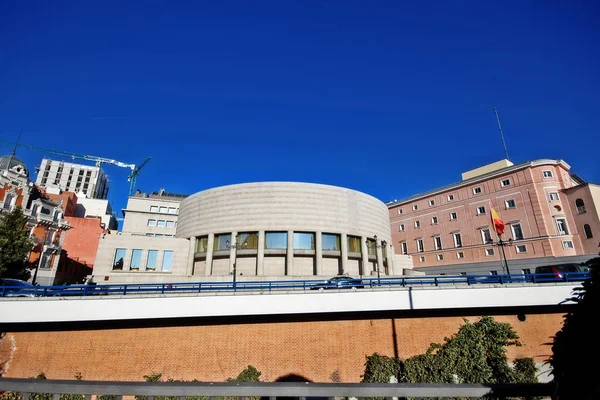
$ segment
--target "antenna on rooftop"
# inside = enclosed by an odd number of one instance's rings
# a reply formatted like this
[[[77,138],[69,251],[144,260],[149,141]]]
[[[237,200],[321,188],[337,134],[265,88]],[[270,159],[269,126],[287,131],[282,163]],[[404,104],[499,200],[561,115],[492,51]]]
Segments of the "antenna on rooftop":
[[[22,132],[22,128],[20,131],[16,142],[11,155],[12,155],[13,158],[16,154],[16,149],[20,140],[20,139]]]
[[[497,121],[499,129],[503,144],[506,156],[506,159],[509,160],[508,152],[507,149],[503,134],[498,113],[496,107],[494,107],[493,110],[496,116]]]

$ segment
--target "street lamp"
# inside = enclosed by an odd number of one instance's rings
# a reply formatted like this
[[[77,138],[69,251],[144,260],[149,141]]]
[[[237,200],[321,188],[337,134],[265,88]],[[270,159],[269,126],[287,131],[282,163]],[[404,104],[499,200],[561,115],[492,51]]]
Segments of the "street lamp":
[[[489,239],[486,243],[495,246],[500,247],[501,251],[501,263],[503,260],[503,268],[505,265],[507,275],[511,276],[510,275],[510,273],[504,247],[509,246],[513,246],[513,239],[509,237],[508,241],[503,241],[500,235],[498,237],[499,241],[495,242],[491,239]]]
[[[233,287],[234,293],[236,290],[236,279],[237,273],[236,275],[237,254],[237,248],[240,246],[244,246],[244,244],[238,242],[240,234],[237,234],[233,243],[231,243],[228,239],[226,242],[226,247],[229,249],[233,248],[234,250],[235,248],[235,258],[233,264]]]
[[[50,230],[51,229],[47,228],[44,233],[44,238],[42,242],[41,240],[41,246],[39,259],[35,269],[34,274],[32,281],[32,284],[36,285],[36,281],[39,268],[40,268],[43,261],[44,251],[44,247],[49,235]]]
[[[369,241],[369,239],[368,238],[365,242],[367,246],[367,248],[376,248],[374,249],[380,248],[384,249],[387,245],[387,242],[384,240],[382,240],[380,246],[377,242],[377,235],[374,235],[374,241],[375,241],[372,245]],[[379,263],[376,255],[376,268],[378,279],[378,284],[380,287],[380,276]]]

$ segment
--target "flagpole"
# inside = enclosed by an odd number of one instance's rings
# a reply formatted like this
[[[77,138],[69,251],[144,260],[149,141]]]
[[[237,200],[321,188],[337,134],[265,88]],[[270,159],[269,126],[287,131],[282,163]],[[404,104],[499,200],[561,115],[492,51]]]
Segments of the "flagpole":
[[[506,256],[504,248],[505,244],[506,243],[502,241],[501,235],[498,235],[499,240],[498,244],[501,249],[501,253],[504,259],[504,267],[505,265],[507,275],[510,275],[510,273]]]

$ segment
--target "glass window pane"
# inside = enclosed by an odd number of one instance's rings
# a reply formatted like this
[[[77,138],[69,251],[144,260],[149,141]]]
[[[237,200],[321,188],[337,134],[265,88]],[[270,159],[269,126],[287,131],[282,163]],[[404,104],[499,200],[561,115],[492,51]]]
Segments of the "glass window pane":
[[[117,248],[115,252],[115,256],[113,262],[113,270],[122,270],[123,268],[124,262],[124,258],[126,253],[126,249],[121,248]]]
[[[159,210],[158,206],[151,206],[150,209],[151,212],[158,212]]]
[[[256,232],[243,232],[245,233],[240,233],[238,236],[238,241],[239,245],[238,250],[241,249],[258,249],[258,233]]]
[[[176,208],[172,207],[169,207],[168,209],[168,213],[171,214],[176,214],[177,212],[176,213]]]
[[[334,234],[328,234],[324,233],[323,235],[322,233],[322,250],[329,251],[341,251],[341,239],[340,235]]]
[[[157,226],[160,227],[165,227],[165,221],[163,220],[158,220],[157,222]]]
[[[303,250],[315,250],[315,238],[314,233],[310,233],[294,232],[294,249]]]
[[[361,241],[360,237],[350,236],[347,237],[348,241],[348,252],[359,253],[361,252]]]
[[[148,257],[146,266],[146,270],[155,270],[157,262],[158,255],[158,251],[156,250],[149,250],[148,253]]]
[[[170,228],[174,228],[175,224],[174,221],[166,221],[166,227]]]
[[[371,239],[367,239],[367,244],[368,254],[371,255],[376,255],[377,251],[376,244],[375,240]]]
[[[287,232],[266,232],[265,239],[265,249],[287,249]]]
[[[169,250],[165,250],[163,255],[162,270],[162,271],[166,272],[170,272],[172,267],[173,251]]]
[[[168,211],[167,207],[161,206],[160,208],[160,212],[163,213],[167,213],[167,209]]]
[[[140,268],[142,251],[141,249],[134,249],[132,252],[130,268],[131,270],[138,269]]]
[[[223,234],[215,235],[213,250],[214,251],[224,250],[228,250],[227,243],[227,242],[231,243],[231,234],[229,233],[227,234]]]
[[[205,236],[197,238],[196,247],[196,252],[199,253],[206,253],[208,249],[208,236]]]

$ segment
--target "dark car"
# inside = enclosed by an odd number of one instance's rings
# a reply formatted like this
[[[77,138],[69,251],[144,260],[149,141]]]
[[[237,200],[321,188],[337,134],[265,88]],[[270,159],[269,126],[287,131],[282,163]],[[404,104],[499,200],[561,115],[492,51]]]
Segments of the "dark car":
[[[536,281],[548,281],[567,280],[581,280],[586,278],[588,273],[589,269],[581,264],[572,263],[568,264],[563,264],[549,265],[536,267],[535,271],[536,277]]]
[[[28,282],[17,279],[7,278],[0,278],[0,296],[7,297],[35,297],[39,296],[39,291],[36,286]]]
[[[353,278],[345,275],[343,276],[336,276],[332,278],[321,283],[318,283],[310,287],[311,290],[340,289],[353,289],[364,288],[364,284],[361,279]]]

